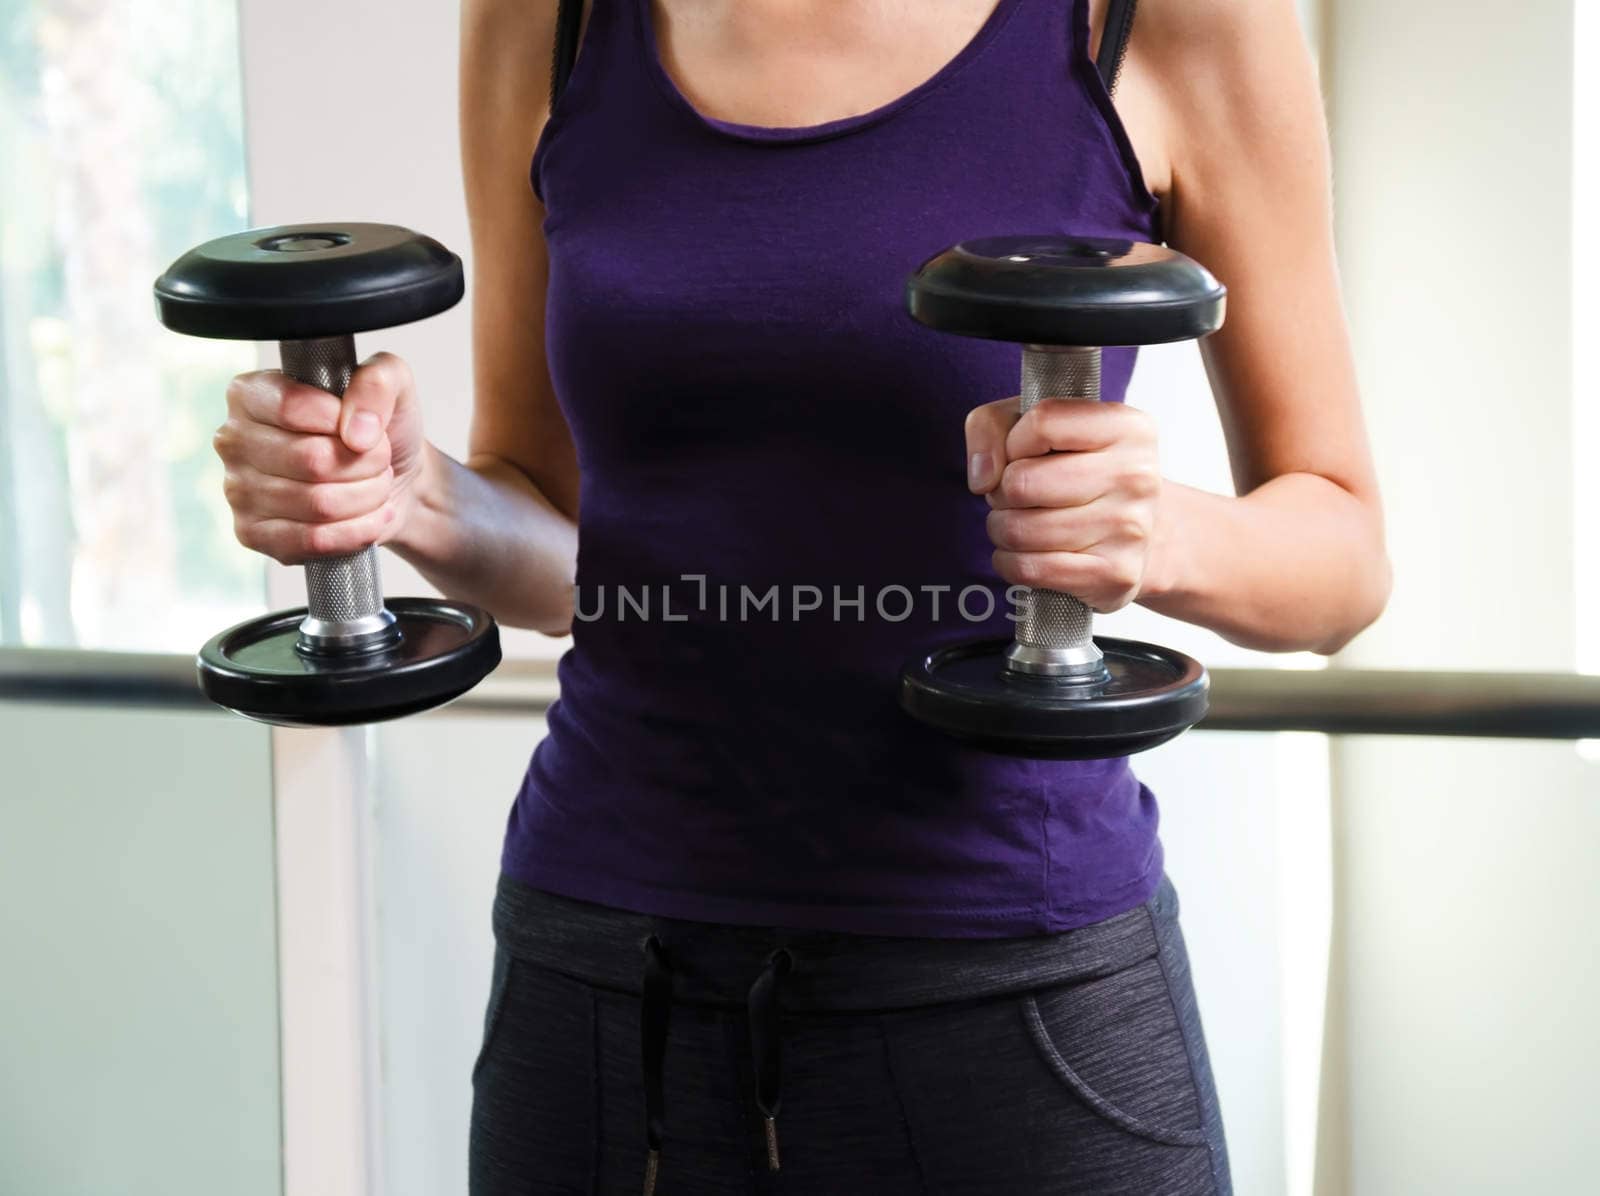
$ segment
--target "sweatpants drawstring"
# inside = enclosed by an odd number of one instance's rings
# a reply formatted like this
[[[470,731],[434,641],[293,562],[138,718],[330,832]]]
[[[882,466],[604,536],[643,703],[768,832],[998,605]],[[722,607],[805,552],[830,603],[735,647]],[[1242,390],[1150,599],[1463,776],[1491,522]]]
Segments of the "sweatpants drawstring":
[[[641,1044],[647,1149],[643,1196],[653,1196],[658,1178],[664,1135],[664,1060],[672,999],[673,973],[669,956],[659,939],[653,933],[643,941],[644,959],[641,1012]],[[763,969],[749,988],[747,1004],[755,1076],[756,1102],[763,1118],[768,1168],[773,1172],[780,1169],[776,1119],[781,1104],[781,1033],[778,996],[781,979],[793,969],[793,956],[781,947],[770,954]]]
[[[776,1121],[781,1099],[781,1040],[778,1003],[779,981],[792,969],[793,959],[787,950],[780,948],[768,956],[766,965],[749,990],[747,1005],[756,1082],[756,1101],[764,1119],[768,1167],[772,1172],[780,1169]]]
[[[643,1194],[653,1196],[658,1175],[664,1130],[664,1088],[663,1065],[670,1015],[672,992],[672,969],[665,950],[656,936],[652,934],[645,939],[641,1015],[641,1037],[647,1154]]]

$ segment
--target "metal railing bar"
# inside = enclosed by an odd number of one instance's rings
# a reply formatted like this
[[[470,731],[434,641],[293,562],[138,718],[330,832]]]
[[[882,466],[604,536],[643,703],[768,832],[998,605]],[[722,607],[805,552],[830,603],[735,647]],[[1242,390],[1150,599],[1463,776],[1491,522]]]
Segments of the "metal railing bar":
[[[1200,730],[1259,732],[1302,731],[1350,735],[1509,737],[1553,740],[1600,739],[1600,675],[1565,673],[1516,673],[1353,669],[1295,670],[1213,669],[1212,709]],[[28,701],[195,711],[215,710],[197,689],[192,658],[182,655],[0,647],[0,701]],[[508,660],[476,688],[437,714],[444,715],[504,714],[543,715],[557,694],[554,660]]]
[[[213,708],[198,689],[193,658],[186,655],[37,648],[0,648],[0,700],[201,711]]]
[[[1333,668],[1320,670],[1214,669],[1211,711],[1200,729],[1261,732],[1308,731],[1339,735],[1451,736],[1564,740],[1600,738],[1600,675],[1569,673],[1526,673],[1352,669]]]

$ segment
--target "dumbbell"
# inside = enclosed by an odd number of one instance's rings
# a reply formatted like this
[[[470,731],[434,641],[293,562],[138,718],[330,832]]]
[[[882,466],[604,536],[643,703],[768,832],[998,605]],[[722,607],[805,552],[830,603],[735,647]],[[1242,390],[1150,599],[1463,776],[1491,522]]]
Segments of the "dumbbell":
[[[312,560],[305,565],[308,605],[240,623],[210,638],[197,655],[200,688],[214,703],[256,720],[281,725],[343,725],[383,721],[436,707],[466,692],[501,661],[498,631],[490,614],[472,605],[424,598],[383,599],[375,546],[352,555]],[[357,364],[353,334],[421,320],[454,306],[465,291],[460,260],[440,243],[406,229],[377,223],[284,225],[239,233],[203,243],[176,260],[154,283],[158,319],[173,331],[208,338],[279,341],[283,373],[341,397]]]
[[[1181,652],[1148,643],[1092,635],[1092,610],[1072,595],[1034,588],[1019,596],[1015,638],[982,640],[919,653],[902,670],[900,704],[912,717],[992,751],[1039,758],[1096,759],[1130,755],[1165,743],[1201,719],[1207,710],[1208,679],[1202,665]],[[961,243],[927,260],[907,281],[906,302],[910,316],[933,329],[963,335],[1021,343],[1023,412],[1045,397],[1100,398],[1101,348],[1192,340],[1217,330],[1224,316],[1225,288],[1206,270],[1182,254],[1161,246],[1104,238],[1025,236],[987,238]]]

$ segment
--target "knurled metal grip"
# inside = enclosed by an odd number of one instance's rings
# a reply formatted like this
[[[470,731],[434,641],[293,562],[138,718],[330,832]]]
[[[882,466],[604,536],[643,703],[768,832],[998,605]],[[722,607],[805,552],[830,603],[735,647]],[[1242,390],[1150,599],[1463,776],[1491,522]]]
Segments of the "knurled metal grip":
[[[394,615],[384,606],[377,550],[375,545],[353,555],[317,559],[306,562],[307,614],[300,626],[297,650],[312,655],[335,655],[378,650],[396,642],[400,634]],[[348,335],[280,342],[281,369],[287,376],[342,397],[356,367],[354,338]]]
[[[1021,673],[1096,681],[1106,676],[1103,656],[1092,635],[1092,610],[1073,595],[1046,589],[1030,589],[1021,596],[1015,640],[1006,653],[1007,667]],[[1101,399],[1101,349],[1095,348],[1025,345],[1022,352],[1021,411],[1026,414],[1043,397]]]

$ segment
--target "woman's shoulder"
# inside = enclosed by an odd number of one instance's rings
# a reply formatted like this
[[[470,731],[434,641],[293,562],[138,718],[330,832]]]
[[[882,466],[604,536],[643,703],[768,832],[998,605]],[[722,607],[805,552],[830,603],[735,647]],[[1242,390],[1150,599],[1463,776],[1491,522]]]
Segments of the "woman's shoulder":
[[[1161,179],[1157,190],[1183,185],[1180,176],[1232,171],[1280,148],[1293,154],[1317,138],[1321,111],[1310,52],[1295,0],[1140,0],[1119,83],[1118,101],[1143,159],[1148,152],[1147,176]]]
[[[1140,65],[1171,88],[1188,94],[1207,93],[1215,102],[1226,102],[1240,88],[1280,70],[1296,70],[1305,57],[1306,41],[1296,0],[1140,0],[1128,50],[1130,65]]]
[[[460,24],[460,117],[464,148],[470,159],[476,151],[498,154],[504,150],[523,160],[530,154],[548,117],[558,12],[556,0],[462,0]]]
[[[478,83],[486,98],[539,97],[542,106],[548,100],[559,8],[555,0],[530,3],[525,0],[461,0],[461,71],[464,96]],[[585,14],[589,0],[581,0]]]
[[[1284,15],[1298,19],[1298,0],[1138,0],[1136,27],[1140,29],[1140,36],[1193,38],[1198,35],[1223,33],[1248,34],[1251,27],[1265,20]]]

